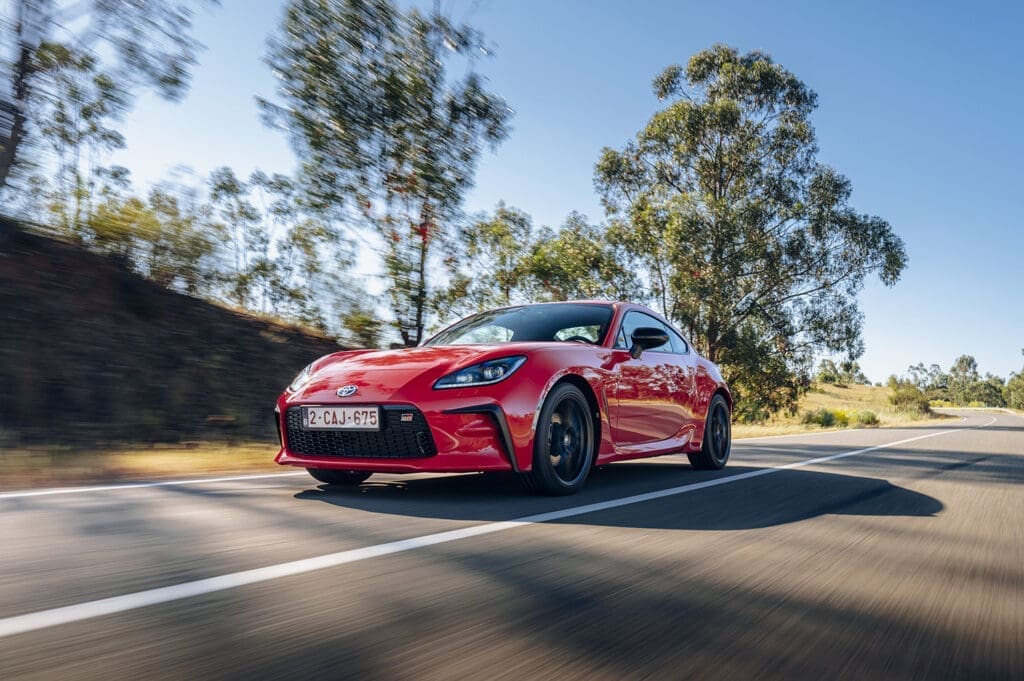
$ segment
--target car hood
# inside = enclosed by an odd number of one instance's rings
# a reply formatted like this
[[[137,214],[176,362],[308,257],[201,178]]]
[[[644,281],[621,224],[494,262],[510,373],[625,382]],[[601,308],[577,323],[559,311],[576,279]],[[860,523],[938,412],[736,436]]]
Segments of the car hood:
[[[314,362],[310,380],[304,387],[289,398],[289,402],[343,402],[356,404],[365,401],[387,401],[400,400],[409,387],[430,388],[438,378],[473,364],[491,359],[519,355],[526,355],[556,344],[548,343],[508,343],[493,345],[461,345],[406,348],[393,350],[365,350],[334,353]],[[350,397],[339,398],[335,391],[344,386],[356,386],[357,392]]]

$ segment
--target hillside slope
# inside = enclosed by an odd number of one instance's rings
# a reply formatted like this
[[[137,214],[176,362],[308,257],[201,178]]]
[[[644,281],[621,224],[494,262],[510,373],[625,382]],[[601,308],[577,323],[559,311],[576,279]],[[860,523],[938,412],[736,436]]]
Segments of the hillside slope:
[[[276,395],[306,363],[319,356],[340,349],[333,340],[290,327],[243,315],[201,300],[166,290],[128,271],[114,261],[71,244],[17,229],[10,223],[0,222],[0,444],[42,442],[91,444],[191,439],[205,437],[276,438],[271,412]]]

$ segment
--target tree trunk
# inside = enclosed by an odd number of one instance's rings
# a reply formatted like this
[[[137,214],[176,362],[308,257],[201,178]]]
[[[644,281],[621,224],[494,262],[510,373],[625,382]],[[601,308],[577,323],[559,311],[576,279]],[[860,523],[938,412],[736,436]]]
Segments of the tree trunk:
[[[419,258],[417,270],[418,279],[415,300],[415,336],[411,345],[415,346],[421,342],[423,335],[426,300],[426,275],[427,253],[429,241],[429,228],[427,219],[424,219],[419,226],[421,239],[419,247]]]
[[[24,15],[18,19],[16,30],[19,46],[19,58],[13,65],[12,83],[13,103],[0,102],[4,114],[11,116],[11,129],[6,139],[0,138],[3,143],[0,149],[0,188],[6,186],[10,172],[16,161],[17,149],[24,136],[26,119],[24,114],[25,106],[29,91],[29,82],[32,50],[24,38]],[[22,15],[26,11],[21,7]]]

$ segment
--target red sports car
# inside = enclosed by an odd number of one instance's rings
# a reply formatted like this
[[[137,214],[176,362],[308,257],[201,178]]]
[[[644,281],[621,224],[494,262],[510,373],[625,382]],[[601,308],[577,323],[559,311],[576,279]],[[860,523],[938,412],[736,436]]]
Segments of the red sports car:
[[[663,317],[638,304],[587,301],[522,305],[479,313],[453,324],[414,349],[342,351],[322,357],[303,369],[277,401],[276,414],[282,446],[277,463],[305,467],[316,480],[333,485],[357,485],[374,473],[504,471],[517,472],[529,488],[547,494],[570,494],[581,488],[593,466],[622,460],[685,452],[695,468],[720,469],[730,456],[732,397],[715,364],[700,356]]]

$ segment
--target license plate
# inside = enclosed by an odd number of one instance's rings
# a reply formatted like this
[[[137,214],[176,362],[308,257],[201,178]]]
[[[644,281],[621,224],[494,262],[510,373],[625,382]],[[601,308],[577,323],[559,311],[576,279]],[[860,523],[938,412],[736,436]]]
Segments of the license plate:
[[[375,406],[352,406],[324,407],[319,406],[315,407],[304,407],[302,411],[303,425],[304,429],[343,430],[365,430],[376,431],[380,429],[380,415],[379,408]]]

